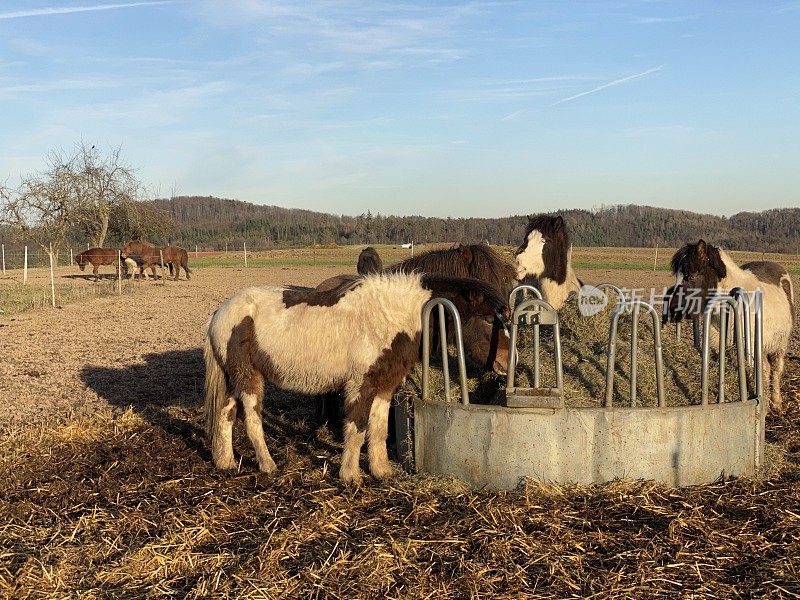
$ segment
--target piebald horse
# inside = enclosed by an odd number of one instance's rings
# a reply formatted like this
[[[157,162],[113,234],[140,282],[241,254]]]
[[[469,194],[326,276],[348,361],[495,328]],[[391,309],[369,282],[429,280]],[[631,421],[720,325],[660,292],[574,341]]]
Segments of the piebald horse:
[[[561,309],[571,292],[579,292],[582,283],[577,277],[571,265],[571,247],[570,236],[562,216],[539,215],[535,217],[529,215],[524,240],[515,253],[516,277],[520,282],[533,285],[539,289],[544,300],[551,304],[556,310]]]
[[[669,306],[669,319],[675,321],[700,315],[707,305],[709,296],[720,293],[728,294],[732,288],[740,287],[750,293],[760,288],[763,295],[763,347],[770,370],[770,407],[777,412],[782,411],[781,381],[794,318],[794,296],[791,278],[785,268],[775,262],[765,261],[754,261],[738,266],[726,252],[700,239],[697,243],[686,244],[676,252],[671,261],[671,267],[676,279]],[[719,322],[717,317],[713,322],[718,328]],[[750,319],[754,318],[751,310]]]
[[[329,291],[258,287],[242,290],[217,308],[208,325],[204,352],[206,369],[205,384],[206,429],[216,467],[231,470],[238,466],[233,454],[232,431],[237,416],[241,416],[262,472],[277,470],[265,443],[261,411],[265,379],[285,389],[314,395],[345,388],[344,446],[339,477],[346,483],[360,483],[359,454],[367,436],[370,473],[378,479],[392,475],[386,444],[390,401],[396,389],[419,358],[422,306],[433,297],[449,298],[464,317],[508,315],[507,299],[479,280],[400,273],[379,273],[348,281]]]

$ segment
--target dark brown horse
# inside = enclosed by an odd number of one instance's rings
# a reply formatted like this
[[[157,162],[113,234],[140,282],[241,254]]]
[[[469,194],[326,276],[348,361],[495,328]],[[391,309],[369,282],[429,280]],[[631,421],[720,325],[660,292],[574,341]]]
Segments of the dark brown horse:
[[[371,246],[362,250],[359,256],[357,266],[357,271],[359,275],[363,275],[380,272],[383,268],[382,262],[376,250]]]
[[[154,278],[156,273],[155,267],[161,265],[163,256],[163,266],[169,267],[172,272],[174,268],[174,280],[178,279],[181,267],[185,269],[187,281],[189,280],[191,272],[188,266],[188,254],[186,250],[180,247],[170,245],[162,247],[155,246],[143,240],[135,240],[126,244],[122,250],[123,259],[129,256],[137,256],[141,265],[140,272],[146,276],[145,270],[149,268]]]
[[[96,281],[99,279],[98,270],[101,265],[114,265],[116,274],[118,275],[119,265],[119,259],[118,250],[115,248],[94,247],[82,252],[75,256],[75,260],[81,271],[84,271],[87,264],[93,265],[93,272]]]

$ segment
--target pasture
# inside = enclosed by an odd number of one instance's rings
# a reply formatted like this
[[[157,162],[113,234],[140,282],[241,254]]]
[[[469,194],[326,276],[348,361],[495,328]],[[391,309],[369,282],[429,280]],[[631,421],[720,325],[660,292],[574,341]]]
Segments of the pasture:
[[[767,441],[785,455],[768,479],[723,480],[711,485],[675,490],[649,482],[622,480],[598,487],[548,486],[529,481],[513,493],[469,490],[454,480],[402,475],[381,483],[366,477],[362,488],[350,489],[337,480],[342,432],[314,424],[312,404],[296,407],[297,396],[267,391],[264,427],[279,473],[257,474],[252,449],[239,428],[235,448],[244,454],[239,474],[215,471],[202,433],[203,325],[220,303],[242,287],[261,284],[313,285],[340,272],[354,272],[360,247],[278,250],[251,254],[245,269],[241,253],[189,253],[192,280],[131,283],[121,296],[79,294],[55,308],[0,312],[0,482],[0,594],[16,598],[86,597],[392,598],[651,597],[797,597],[800,593],[800,336],[794,331],[784,386],[784,414],[767,418]],[[654,249],[576,248],[572,256],[577,274],[589,284],[607,280],[629,288],[660,288],[673,282],[666,268],[673,249],[661,249],[653,272]],[[74,276],[80,271],[76,266],[58,268],[56,284],[90,290],[99,285]],[[21,294],[18,274],[10,270],[0,283],[0,298]],[[409,249],[377,247],[386,265],[409,256]],[[33,269],[29,289],[49,289],[49,271]],[[799,275],[800,261],[794,256],[766,255]],[[736,261],[762,257],[733,252]]]

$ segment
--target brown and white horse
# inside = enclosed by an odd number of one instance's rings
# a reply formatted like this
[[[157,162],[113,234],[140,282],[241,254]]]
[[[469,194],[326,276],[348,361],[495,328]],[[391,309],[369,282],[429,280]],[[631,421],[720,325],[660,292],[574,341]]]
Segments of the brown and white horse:
[[[490,286],[477,280],[398,273],[379,273],[360,278],[328,291],[269,288],[248,288],[231,297],[213,314],[207,329],[205,348],[205,396],[206,426],[216,467],[228,469],[236,468],[232,440],[233,426],[238,414],[243,418],[249,439],[254,446],[261,471],[271,472],[277,468],[265,444],[261,415],[265,379],[283,388],[314,395],[343,388],[346,394],[343,454],[339,473],[343,482],[358,483],[361,477],[359,452],[367,435],[370,472],[379,479],[393,474],[386,448],[389,405],[394,392],[419,358],[422,306],[433,297],[449,298],[465,318],[508,313],[507,300]]]
[[[551,304],[557,310],[562,308],[571,292],[578,292],[582,284],[576,275],[571,265],[571,247],[570,236],[562,216],[539,215],[535,217],[529,215],[524,240],[515,253],[516,277],[520,282],[533,285],[539,289],[544,300]]]
[[[781,382],[794,316],[794,296],[791,278],[785,268],[775,262],[765,261],[754,261],[738,266],[726,252],[700,239],[697,243],[686,244],[676,252],[671,261],[672,272],[676,277],[676,284],[673,288],[668,311],[670,320],[679,321],[685,317],[694,317],[702,314],[711,295],[721,293],[728,294],[734,287],[740,287],[750,293],[760,288],[763,295],[763,347],[771,373],[770,384],[770,407],[779,413],[782,409]],[[714,319],[714,324],[718,327],[718,319]]]
[[[383,265],[379,255],[375,248],[370,246],[362,250],[359,256],[357,264],[357,271],[359,275],[365,275],[379,272],[383,269]]]
[[[130,256],[138,258],[137,262],[141,262],[140,274],[147,278],[145,270],[149,268],[154,278],[156,274],[155,267],[161,264],[163,255],[163,266],[169,266],[170,272],[174,271],[174,280],[178,280],[181,267],[185,270],[187,280],[191,279],[191,271],[188,266],[188,253],[184,248],[170,245],[162,247],[155,246],[143,240],[133,240],[125,245],[122,250],[122,258]]]

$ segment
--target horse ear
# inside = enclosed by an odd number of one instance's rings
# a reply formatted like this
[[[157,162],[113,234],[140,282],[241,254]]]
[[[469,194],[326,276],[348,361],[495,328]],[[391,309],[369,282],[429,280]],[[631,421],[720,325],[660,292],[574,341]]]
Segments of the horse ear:
[[[564,228],[564,221],[562,216],[558,215],[555,219],[554,224],[554,229],[557,231]]]
[[[473,259],[473,255],[471,249],[466,245],[459,244],[457,248],[460,254],[466,263],[471,264]]]
[[[529,223],[533,222],[534,220],[534,216],[532,215],[527,215],[527,216]]]
[[[707,250],[707,243],[703,239],[699,239],[697,246],[697,252],[698,256],[702,259],[706,259],[708,254]]]

